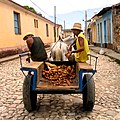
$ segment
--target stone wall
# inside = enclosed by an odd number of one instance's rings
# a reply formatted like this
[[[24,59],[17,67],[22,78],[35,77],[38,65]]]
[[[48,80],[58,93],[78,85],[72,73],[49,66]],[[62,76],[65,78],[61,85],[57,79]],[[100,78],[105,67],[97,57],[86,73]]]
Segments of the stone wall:
[[[4,48],[0,48],[0,58],[1,58],[13,55],[18,54],[25,53],[23,52],[28,52],[29,51],[27,46],[22,46],[20,47],[14,47]],[[50,46],[50,44],[45,44],[45,48],[51,47]]]
[[[27,50],[29,49],[25,46],[21,46],[23,47],[16,47],[4,48],[0,48],[0,58],[1,58],[13,55],[18,54],[25,52],[29,51]]]
[[[120,53],[120,14],[113,14],[113,48],[115,51]]]

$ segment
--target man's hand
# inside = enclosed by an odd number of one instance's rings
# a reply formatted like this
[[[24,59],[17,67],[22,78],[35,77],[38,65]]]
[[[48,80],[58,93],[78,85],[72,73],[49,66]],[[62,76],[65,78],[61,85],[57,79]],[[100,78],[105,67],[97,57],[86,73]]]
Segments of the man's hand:
[[[30,57],[26,58],[26,60],[29,64],[30,62]]]
[[[64,55],[69,59],[72,53],[72,51],[69,51],[69,52]]]

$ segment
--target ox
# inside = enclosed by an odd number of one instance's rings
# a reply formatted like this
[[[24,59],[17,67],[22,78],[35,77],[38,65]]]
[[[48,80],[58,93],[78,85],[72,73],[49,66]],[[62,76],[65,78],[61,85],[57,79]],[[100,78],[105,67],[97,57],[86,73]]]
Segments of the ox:
[[[51,51],[49,60],[52,61],[68,61],[68,58],[64,55],[68,52],[68,48],[71,43],[74,42],[74,38],[73,38],[69,36],[69,37],[63,39],[62,40],[60,36],[59,39],[59,40],[51,45],[51,50],[49,51]]]

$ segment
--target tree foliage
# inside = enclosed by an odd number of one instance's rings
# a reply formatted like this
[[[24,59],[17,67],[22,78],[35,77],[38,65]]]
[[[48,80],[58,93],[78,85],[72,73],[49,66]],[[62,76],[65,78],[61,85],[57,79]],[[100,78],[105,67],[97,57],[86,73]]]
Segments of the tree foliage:
[[[25,8],[35,13],[37,13],[33,7],[25,6],[24,5]]]

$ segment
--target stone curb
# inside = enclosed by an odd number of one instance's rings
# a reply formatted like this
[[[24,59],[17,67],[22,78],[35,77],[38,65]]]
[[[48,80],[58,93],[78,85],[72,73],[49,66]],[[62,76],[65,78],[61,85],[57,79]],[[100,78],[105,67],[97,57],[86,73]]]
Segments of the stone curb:
[[[13,56],[2,58],[0,59],[0,63],[6,62],[19,58],[19,55],[13,55]]]
[[[120,54],[115,52],[111,50],[107,50],[109,49],[105,50],[104,49],[105,53],[103,55],[107,56],[114,59],[120,60]],[[99,54],[100,49],[97,49],[90,47],[90,50],[94,51],[94,52]]]

